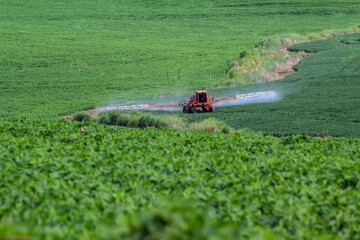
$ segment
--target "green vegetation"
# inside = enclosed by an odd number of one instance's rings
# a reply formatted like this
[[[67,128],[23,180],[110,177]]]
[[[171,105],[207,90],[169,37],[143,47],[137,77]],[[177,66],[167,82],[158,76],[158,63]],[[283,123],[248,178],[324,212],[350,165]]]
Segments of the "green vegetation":
[[[266,82],[276,77],[267,74],[278,70],[300,56],[290,54],[283,49],[296,41],[315,40],[358,30],[360,15],[360,1],[261,0],[233,3],[223,0],[175,1],[51,0],[0,0],[0,238],[30,237],[36,239],[360,239],[359,177],[360,139],[328,136],[360,137],[359,87],[360,75],[360,33],[293,45],[287,50],[312,54],[293,67],[297,72],[278,81]],[[274,89],[281,99],[276,102],[217,108],[215,113],[185,115],[180,112],[125,112],[115,111],[92,115],[80,111],[106,103],[151,98],[203,88],[208,89],[262,81],[263,83],[209,91],[215,96]],[[76,112],[74,122],[54,118]],[[264,132],[265,136],[252,130]]]
[[[81,112],[74,114],[73,119],[76,121],[80,121],[78,122],[85,121],[90,121],[92,118],[93,117],[89,114],[84,112]]]
[[[287,76],[284,79],[262,84],[244,86],[240,88],[234,88],[233,91],[246,92],[256,91],[260,89],[276,90],[281,98],[279,102],[246,105],[218,108],[211,116],[216,117],[235,128],[246,128],[265,133],[278,135],[297,134],[308,134],[316,136],[339,136],[360,137],[360,114],[359,110],[360,72],[360,34],[352,34],[323,40],[297,44],[290,47],[289,51],[301,51],[313,53],[294,67],[298,72]]]
[[[226,125],[220,126],[221,122],[214,123],[214,119],[203,121],[209,117],[214,117],[236,129],[249,129],[275,135],[282,136],[292,134],[307,134],[315,136],[337,136],[360,137],[360,113],[358,109],[360,102],[358,97],[360,76],[360,34],[350,34],[317,41],[307,42],[290,46],[288,50],[295,53],[300,52],[312,54],[293,67],[297,72],[287,76],[281,80],[259,84],[210,91],[212,95],[219,96],[264,90],[276,90],[280,100],[276,102],[217,108],[217,112],[198,116],[183,116],[183,113],[153,113],[160,123],[163,118],[168,119],[166,125],[171,127],[172,123],[176,126],[178,122],[187,122],[177,120],[177,118],[187,119],[191,122],[198,121],[186,129],[205,129],[214,131],[210,129],[224,129],[220,132],[228,132]],[[248,55],[244,53],[242,58],[244,62],[238,66],[240,70],[245,69],[248,62],[255,58],[261,59],[259,52],[265,51],[262,60],[269,62],[277,57],[275,53],[293,40],[289,39],[284,43],[265,41],[257,47],[253,53]],[[135,123],[135,125],[123,124],[118,125],[134,127],[139,125]],[[288,55],[288,59],[296,58],[296,55]],[[162,126],[155,123],[149,126]],[[178,130],[178,126],[172,128]],[[115,125],[116,121],[110,124]],[[180,130],[185,128],[180,126]]]
[[[47,121],[0,119],[0,217],[0,237],[30,236],[34,239],[166,239],[243,238],[266,239],[354,239],[360,238],[359,223],[359,173],[360,139],[331,138],[322,139],[305,136],[293,136],[279,138],[246,132],[239,132],[227,134],[205,132],[201,133],[181,132],[165,128],[129,128],[105,125],[89,122]]]
[[[305,36],[297,34],[288,34],[261,40],[251,52],[243,51],[237,59],[233,60],[230,64],[230,68],[227,74],[231,80],[226,85],[234,85],[266,82],[283,78],[285,74],[288,74],[293,72],[291,67],[300,61],[304,57],[308,55],[304,53],[293,54],[287,50],[288,47],[297,43],[307,42],[317,40],[326,39],[332,37],[356,33],[360,33],[360,23],[348,29],[340,31],[326,31],[316,34],[312,33]]]
[[[142,128],[151,127],[160,128],[167,127],[177,131],[204,132],[216,132],[229,133],[233,131],[233,129],[216,118],[208,118],[196,117],[183,114],[179,115],[155,114],[145,111],[116,111],[108,111],[92,116],[86,113],[78,113],[74,115],[73,120],[80,122],[83,121],[92,121],[107,125],[113,125],[134,128]]]
[[[174,1],[143,1],[139,2],[120,0],[73,1],[63,0],[56,1],[42,0],[25,1],[21,0],[6,1],[0,0],[1,11],[0,22],[0,117],[26,115],[50,118],[90,108],[112,100],[129,100],[164,95],[189,89],[210,88],[217,86],[225,86],[230,80],[225,77],[230,62],[245,51],[250,51],[257,42],[279,34],[296,33],[304,35],[329,29],[345,29],[358,23],[360,18],[359,1],[295,0],[280,1],[266,0],[232,2],[224,0]]]

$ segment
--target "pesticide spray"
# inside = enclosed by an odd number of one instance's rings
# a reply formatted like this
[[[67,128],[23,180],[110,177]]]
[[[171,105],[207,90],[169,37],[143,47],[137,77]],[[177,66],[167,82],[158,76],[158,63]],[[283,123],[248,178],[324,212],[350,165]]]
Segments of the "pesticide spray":
[[[214,106],[217,107],[234,106],[238,105],[242,105],[258,103],[262,103],[275,102],[281,99],[278,93],[274,91],[270,92],[272,93],[256,96],[252,97],[242,98],[230,101],[215,103]]]
[[[273,91],[261,91],[263,92],[258,92],[242,94],[237,94],[223,97],[213,98],[211,103],[215,107],[219,107],[239,105],[249,104],[256,103],[261,103],[278,101],[280,98],[277,92]],[[155,103],[140,104],[130,105],[121,105],[113,104],[103,107],[97,109],[101,111],[120,110],[150,110],[154,111],[158,110],[167,111],[182,111],[183,109],[190,100],[183,100],[179,102]]]

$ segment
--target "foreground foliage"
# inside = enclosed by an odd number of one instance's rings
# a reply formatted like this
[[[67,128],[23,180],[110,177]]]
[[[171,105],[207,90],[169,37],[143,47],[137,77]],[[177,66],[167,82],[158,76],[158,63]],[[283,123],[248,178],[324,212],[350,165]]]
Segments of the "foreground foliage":
[[[249,132],[238,132],[229,134],[177,132],[167,128],[129,128],[85,122],[12,120],[1,119],[0,124],[0,237],[29,236],[42,239],[117,239],[122,238],[145,239],[206,239],[220,239],[237,237],[263,239],[307,239],[322,238],[356,239],[360,237],[359,202],[360,141],[356,139],[334,138],[322,139],[305,136],[291,136],[283,138],[267,137]]]

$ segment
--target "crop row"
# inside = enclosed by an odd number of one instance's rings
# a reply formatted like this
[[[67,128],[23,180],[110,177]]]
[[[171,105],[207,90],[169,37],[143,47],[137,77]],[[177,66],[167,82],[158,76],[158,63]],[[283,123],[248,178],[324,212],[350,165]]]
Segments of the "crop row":
[[[144,237],[170,239],[221,237],[253,237],[257,234],[277,238],[298,238],[313,239],[321,236],[330,238],[355,239],[360,237],[359,220],[359,173],[360,143],[358,139],[331,138],[322,139],[305,136],[291,136],[283,138],[267,137],[244,131],[229,134],[177,132],[167,128],[127,128],[87,122],[49,121],[35,121],[23,119],[11,121],[0,120],[0,237],[30,236],[36,238],[59,239],[129,238],[140,239]]]

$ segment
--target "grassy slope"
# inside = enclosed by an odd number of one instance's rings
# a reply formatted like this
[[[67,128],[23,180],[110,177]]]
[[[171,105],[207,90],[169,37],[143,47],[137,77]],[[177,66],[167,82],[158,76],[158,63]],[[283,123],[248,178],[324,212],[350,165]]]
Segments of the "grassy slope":
[[[1,0],[0,43],[0,116],[18,115],[61,114],[92,107],[110,99],[126,99],[142,97],[148,97],[181,89],[207,87],[226,81],[223,76],[227,68],[227,62],[237,57],[241,51],[251,49],[260,39],[282,33],[299,33],[303,34],[329,29],[340,29],[356,24],[360,18],[359,1],[281,1],[243,1],[230,4],[225,0],[188,2],[180,1],[113,1],[109,0],[87,1],[53,1],[41,0],[27,1],[19,0],[9,1]]]
[[[218,108],[214,116],[224,120],[230,125],[237,128],[248,128],[270,134],[287,134],[306,133],[316,135],[349,136],[360,137],[359,129],[360,119],[358,94],[360,90],[360,70],[359,66],[360,44],[360,34],[356,34],[324,40],[305,43],[292,46],[290,50],[299,51],[318,52],[301,61],[296,67],[297,72],[281,80],[268,83],[243,87],[240,91],[251,91],[257,89],[276,89],[283,98],[279,101],[274,103],[256,104],[223,108]]]
[[[360,143],[358,139],[331,138],[321,139],[302,136],[279,138],[243,132],[229,134],[176,132],[169,129],[134,129],[101,125],[93,123],[80,123],[63,120],[46,122],[23,120],[7,121],[0,118],[0,233],[0,237],[19,237],[21,232],[36,239],[143,239],[148,236],[154,239],[213,239],[253,238],[262,239],[324,239],[319,237],[346,239],[358,239],[360,235],[358,214],[359,210],[359,151]]]

